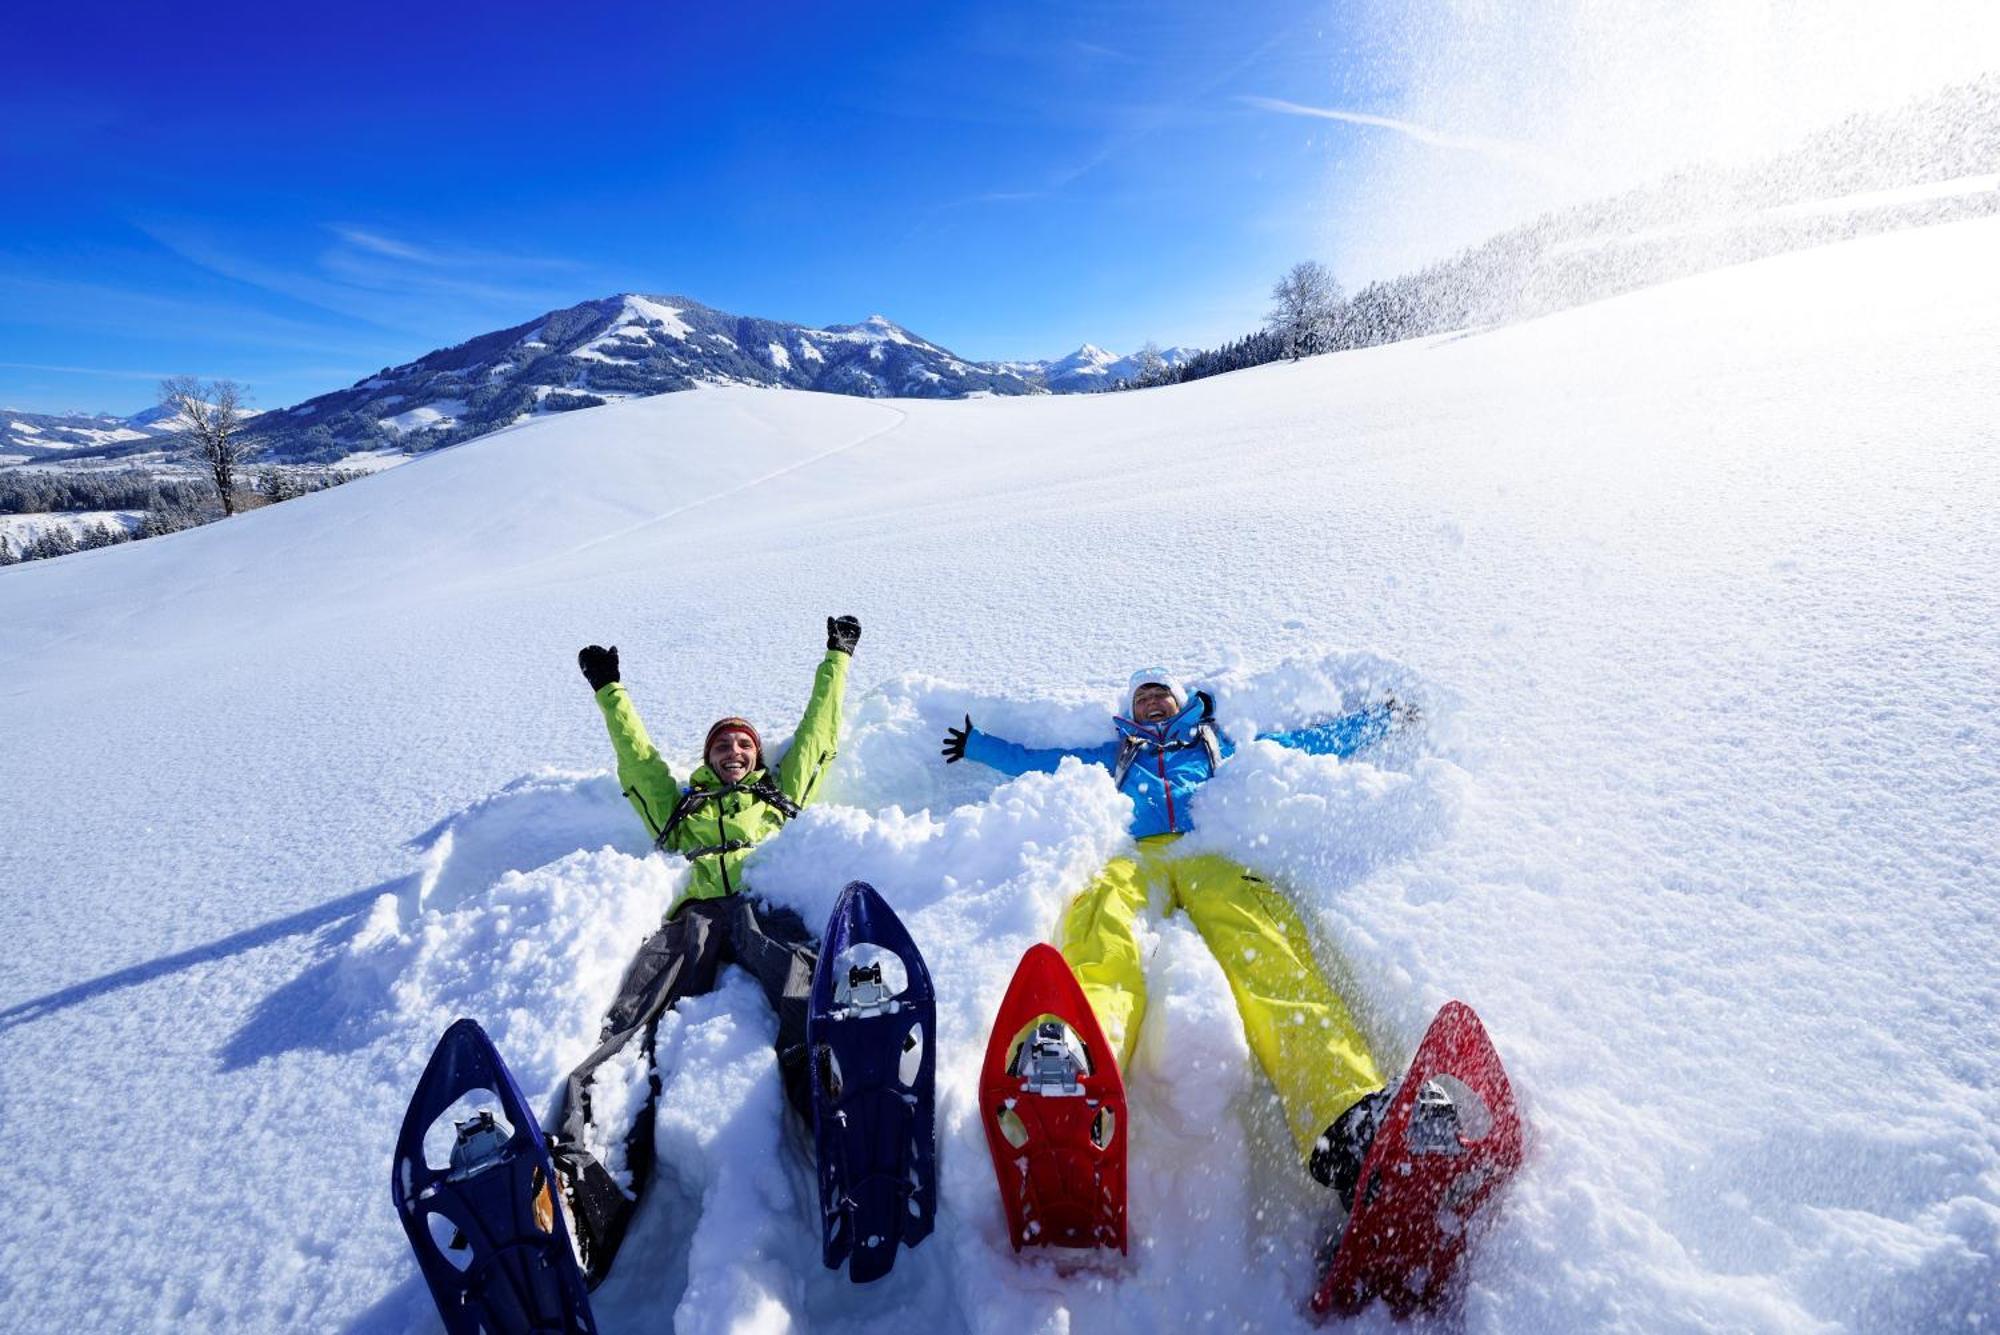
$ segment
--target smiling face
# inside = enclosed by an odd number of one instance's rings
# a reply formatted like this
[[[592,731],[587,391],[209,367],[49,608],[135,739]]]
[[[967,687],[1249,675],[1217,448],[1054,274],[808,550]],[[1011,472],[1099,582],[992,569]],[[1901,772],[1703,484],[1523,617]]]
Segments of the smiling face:
[[[1170,720],[1179,711],[1172,692],[1167,686],[1155,683],[1141,685],[1133,694],[1132,715],[1134,721],[1147,724],[1156,724]]]
[[[738,782],[756,767],[757,745],[750,734],[734,729],[729,729],[716,735],[710,744],[706,757],[707,764],[720,778],[729,783]]]

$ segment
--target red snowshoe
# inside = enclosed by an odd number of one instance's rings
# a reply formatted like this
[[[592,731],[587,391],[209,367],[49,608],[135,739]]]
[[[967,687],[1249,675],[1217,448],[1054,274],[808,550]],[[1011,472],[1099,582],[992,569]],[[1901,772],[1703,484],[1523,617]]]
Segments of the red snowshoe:
[[[1423,1038],[1362,1162],[1351,1213],[1311,1301],[1315,1313],[1357,1314],[1378,1298],[1400,1317],[1438,1305],[1463,1253],[1474,1218],[1519,1168],[1523,1157],[1522,1124],[1504,1068],[1475,1012],[1455,1000],[1444,1006]]]
[[[1030,1245],[1126,1250],[1126,1102],[1117,1062],[1076,979],[1058,950],[1040,943],[1025,953],[1003,1000],[990,1037],[980,1082],[980,1110],[1015,1250]]]

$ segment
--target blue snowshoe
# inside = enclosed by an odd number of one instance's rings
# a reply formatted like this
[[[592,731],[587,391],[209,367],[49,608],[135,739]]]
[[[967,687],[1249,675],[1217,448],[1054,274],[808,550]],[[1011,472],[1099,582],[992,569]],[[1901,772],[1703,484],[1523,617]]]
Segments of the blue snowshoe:
[[[847,884],[828,923],[818,960],[806,1027],[813,1066],[813,1105],[823,1231],[823,1260],[830,1270],[847,1264],[851,1281],[864,1284],[891,1272],[899,1245],[915,1246],[933,1230],[936,1206],[934,1098],[936,1016],[933,990],[926,966],[905,928],[881,896],[865,882]]]
[[[596,1335],[584,1279],[573,1252],[559,1182],[537,1122],[529,1113],[521,1091],[482,1028],[471,1019],[459,1019],[441,1037],[411,1101],[397,1141],[391,1194],[446,1328],[453,1335]]]

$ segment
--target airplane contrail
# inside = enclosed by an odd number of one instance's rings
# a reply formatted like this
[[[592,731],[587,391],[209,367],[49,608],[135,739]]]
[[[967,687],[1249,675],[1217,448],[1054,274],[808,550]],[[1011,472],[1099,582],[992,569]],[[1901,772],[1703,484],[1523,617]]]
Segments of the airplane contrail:
[[[1282,114],[1329,120],[1386,129],[1434,146],[1480,153],[1556,179],[1572,179],[1578,174],[1566,164],[1528,145],[1490,137],[1453,134],[1409,121],[1361,112],[1315,107],[1274,98],[1244,96],[1240,100],[1258,108]]]

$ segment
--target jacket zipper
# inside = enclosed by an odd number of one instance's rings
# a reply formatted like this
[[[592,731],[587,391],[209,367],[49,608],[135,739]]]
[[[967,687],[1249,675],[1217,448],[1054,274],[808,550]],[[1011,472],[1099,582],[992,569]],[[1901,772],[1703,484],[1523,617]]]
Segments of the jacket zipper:
[[[1168,822],[1170,832],[1176,828],[1176,822],[1171,784],[1168,779],[1164,758],[1164,747],[1156,752],[1156,762],[1165,795]]]
[[[726,798],[718,798],[716,802],[718,831],[717,841],[719,845],[728,843],[724,821]],[[726,851],[718,854],[717,858],[725,895],[734,893],[729,877]]]

